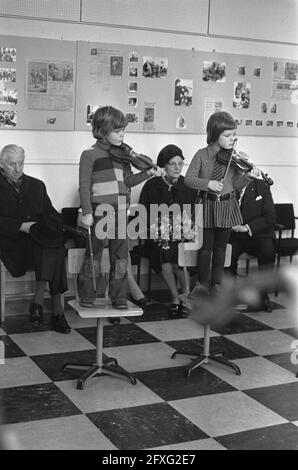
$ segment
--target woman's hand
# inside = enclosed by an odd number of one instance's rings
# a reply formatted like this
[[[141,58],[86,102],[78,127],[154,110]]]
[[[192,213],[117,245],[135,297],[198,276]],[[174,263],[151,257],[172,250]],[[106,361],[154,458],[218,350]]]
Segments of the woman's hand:
[[[82,227],[86,229],[87,229],[93,225],[93,218],[92,214],[88,214],[84,215],[81,213],[79,213],[77,222],[78,226]]]
[[[210,180],[208,183],[208,188],[213,191],[216,192],[220,192],[222,191],[224,186],[222,182],[215,180]]]
[[[158,167],[155,169],[156,168],[151,168],[148,170],[146,172],[148,176],[161,176],[163,171],[163,169]]]
[[[254,166],[253,167],[247,174],[249,177],[259,179],[262,177],[261,172],[259,169]]]

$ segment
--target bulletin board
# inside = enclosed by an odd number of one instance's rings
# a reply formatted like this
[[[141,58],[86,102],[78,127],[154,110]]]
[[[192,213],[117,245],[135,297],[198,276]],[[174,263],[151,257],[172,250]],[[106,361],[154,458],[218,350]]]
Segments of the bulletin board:
[[[227,110],[237,121],[239,135],[297,136],[298,71],[298,62],[271,58],[232,54],[221,54],[191,50],[182,50],[143,46],[132,46],[113,44],[78,42],[77,99],[75,126],[77,130],[90,130],[90,119],[96,107],[110,104],[119,108],[129,117],[128,132],[205,133],[206,123],[210,115],[217,110]],[[157,71],[147,70],[148,59],[157,66]],[[178,97],[182,89],[182,99]],[[163,64],[165,71],[161,72]]]
[[[0,129],[64,130],[74,130],[74,124],[76,69],[76,43],[70,41],[54,40],[8,36],[0,36]]]
[[[0,129],[9,129],[89,131],[93,112],[99,106],[112,105],[122,110],[129,121],[127,132],[191,134],[204,134],[209,116],[218,109],[228,111],[237,121],[239,135],[275,136],[298,137],[298,62],[293,60],[235,54],[220,54],[215,52],[105,43],[96,43],[7,36],[0,36]]]
[[[184,106],[183,113],[175,107],[173,82],[180,76],[193,81],[196,90],[198,86],[198,76],[194,73],[198,66],[198,56],[192,51],[180,50],[154,47],[78,42],[77,96],[77,101],[75,126],[77,130],[86,130],[90,128],[88,116],[97,106],[112,105],[122,110],[128,116],[129,124],[126,131],[137,132],[162,132],[167,133],[176,131],[176,122],[182,114],[186,124],[180,123],[180,129],[192,133],[197,133],[199,129],[199,123],[197,113],[200,95],[193,96],[191,105]],[[146,76],[143,75],[143,64],[150,61],[156,64],[155,69],[149,65],[144,67]]]

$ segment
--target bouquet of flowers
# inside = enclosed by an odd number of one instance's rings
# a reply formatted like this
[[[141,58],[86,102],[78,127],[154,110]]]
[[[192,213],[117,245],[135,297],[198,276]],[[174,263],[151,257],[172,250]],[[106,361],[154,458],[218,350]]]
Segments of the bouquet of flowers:
[[[160,216],[158,220],[150,226],[150,238],[156,240],[159,245],[164,249],[169,249],[169,241],[186,242],[191,242],[196,240],[198,236],[198,227],[194,223],[191,218],[189,214],[184,210],[182,214],[177,214],[175,215],[172,213],[166,215]]]

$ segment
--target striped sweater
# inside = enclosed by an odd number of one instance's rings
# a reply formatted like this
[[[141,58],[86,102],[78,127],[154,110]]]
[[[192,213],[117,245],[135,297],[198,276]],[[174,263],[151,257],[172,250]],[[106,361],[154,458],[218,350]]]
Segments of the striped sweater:
[[[146,172],[141,172],[137,174],[133,174],[130,164],[126,162],[122,163],[111,160],[109,150],[111,145],[98,139],[93,146],[83,151],[80,158],[79,171],[79,188],[80,202],[84,215],[92,213],[92,205],[98,205],[104,203],[111,204],[116,211],[118,208],[118,196],[125,196],[127,207],[129,204],[130,188],[144,181],[149,178]]]

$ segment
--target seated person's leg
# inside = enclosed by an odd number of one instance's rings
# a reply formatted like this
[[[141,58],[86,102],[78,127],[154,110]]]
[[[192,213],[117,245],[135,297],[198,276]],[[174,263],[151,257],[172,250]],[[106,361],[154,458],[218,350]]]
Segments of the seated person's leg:
[[[243,242],[232,237],[229,242],[230,243],[232,248],[231,257],[231,261],[230,266],[226,268],[226,270],[235,276],[237,275],[238,263],[239,257],[246,251]]]
[[[35,249],[36,275],[37,281],[42,282],[48,281],[49,285],[52,302],[52,329],[61,333],[70,333],[70,328],[64,316],[64,310],[61,301],[61,296],[67,289],[67,280],[65,266],[65,251],[63,246],[56,248],[42,248],[37,245]]]
[[[141,307],[143,307],[147,304],[146,299],[142,291],[136,281],[133,273],[131,261],[130,253],[128,253],[128,263],[127,267],[128,285],[128,291],[130,295],[131,300],[136,304]]]
[[[255,240],[254,248],[258,261],[259,267],[262,271],[267,269],[271,270],[274,266],[275,262],[275,256],[276,254],[274,241],[270,238],[261,238]],[[263,293],[263,300],[262,298],[263,303],[262,308],[267,312],[272,312],[272,306],[271,302],[267,293]]]

